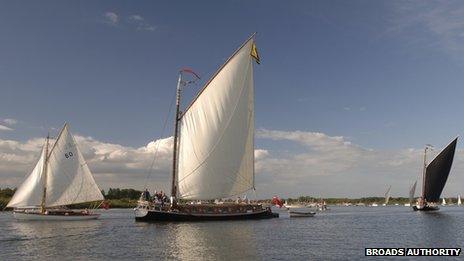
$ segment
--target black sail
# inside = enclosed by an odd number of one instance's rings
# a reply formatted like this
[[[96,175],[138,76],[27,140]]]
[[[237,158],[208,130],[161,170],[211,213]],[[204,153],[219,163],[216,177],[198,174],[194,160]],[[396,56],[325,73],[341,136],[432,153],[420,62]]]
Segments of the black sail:
[[[445,185],[447,179],[451,168],[454,156],[457,142],[457,137],[444,149],[430,162],[426,168],[425,185],[424,195],[427,202],[438,202],[441,194]]]

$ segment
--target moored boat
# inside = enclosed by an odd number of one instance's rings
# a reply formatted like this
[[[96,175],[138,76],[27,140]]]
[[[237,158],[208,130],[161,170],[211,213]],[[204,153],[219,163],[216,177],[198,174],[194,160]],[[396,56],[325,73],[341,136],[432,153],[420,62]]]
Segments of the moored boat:
[[[316,213],[317,212],[313,212],[306,209],[292,209],[288,211],[289,215],[289,217],[313,217]]]
[[[72,210],[67,208],[68,205],[83,203],[94,202],[96,207],[98,201],[104,200],[103,196],[94,179],[76,143],[74,138],[70,132],[66,123],[59,134],[51,150],[49,150],[49,137],[48,135],[40,158],[32,172],[20,186],[17,190],[8,204],[7,207],[13,208],[14,217],[19,220],[80,220],[95,219],[99,217],[99,214],[95,214],[88,210]]]
[[[182,88],[190,82],[183,79],[186,73],[199,77],[190,70],[181,70],[178,78],[175,120],[170,204],[158,205],[142,198],[135,210],[135,220],[140,221],[154,222],[163,221],[192,221],[262,219],[278,217],[277,213],[272,212],[270,206],[265,206],[261,204],[245,202],[241,203],[203,204],[194,205],[183,202],[188,201],[213,201],[217,199],[233,197],[254,189],[255,185],[254,172],[254,128],[253,61],[259,62],[253,35],[234,53],[206,84],[187,108],[181,113],[179,108]],[[183,199],[180,203],[178,198]]]

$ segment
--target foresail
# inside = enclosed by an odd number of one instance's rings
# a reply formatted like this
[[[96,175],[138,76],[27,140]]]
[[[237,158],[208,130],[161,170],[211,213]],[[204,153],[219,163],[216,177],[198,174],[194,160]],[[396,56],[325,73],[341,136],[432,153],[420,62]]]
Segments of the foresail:
[[[253,187],[254,171],[254,147],[253,77],[253,70],[251,52],[253,44],[253,38],[243,45],[206,86],[201,93],[184,114],[181,119],[178,174],[177,180],[179,197],[187,199],[206,199],[225,198],[245,192]]]
[[[48,164],[47,187],[46,206],[50,207],[102,200],[104,199],[102,194],[95,181],[72,135],[68,129],[67,123],[63,128],[50,154]]]
[[[449,174],[452,164],[456,148],[457,138],[456,138],[444,149],[427,165],[425,179],[425,192],[424,190],[425,199],[429,202],[438,202],[439,200]]]
[[[10,201],[6,207],[25,207],[40,206],[43,192],[43,175],[42,175],[45,157],[45,145],[40,157],[35,167],[28,177],[25,180],[18,188]]]

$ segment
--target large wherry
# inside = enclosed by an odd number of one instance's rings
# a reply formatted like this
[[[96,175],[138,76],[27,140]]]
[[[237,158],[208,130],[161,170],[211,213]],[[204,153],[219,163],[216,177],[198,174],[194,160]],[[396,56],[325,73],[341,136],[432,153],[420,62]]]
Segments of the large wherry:
[[[254,189],[254,115],[253,66],[254,60],[259,62],[253,35],[234,53],[206,84],[187,108],[181,114],[179,107],[182,89],[188,82],[184,80],[184,74],[190,72],[184,70],[180,72],[178,77],[174,135],[171,198],[170,204],[162,205],[157,205],[142,197],[135,211],[135,217],[137,221],[157,222],[162,221],[190,221],[223,220],[261,219],[278,217],[269,207],[260,204],[225,202],[218,204],[212,202],[216,199],[230,198]],[[184,203],[188,201],[204,202],[200,204]]]
[[[434,211],[439,209],[437,205],[440,199],[441,194],[445,185],[450,172],[454,157],[457,141],[456,137],[452,142],[445,147],[428,165],[427,162],[427,151],[431,147],[427,145],[424,151],[424,163],[422,179],[422,193],[413,209],[415,211]]]
[[[88,210],[80,211],[70,210],[65,206],[81,203],[102,201],[104,198],[93,177],[78,147],[74,138],[70,132],[67,124],[65,124],[51,149],[49,149],[50,139],[48,135],[40,157],[34,169],[17,190],[6,207],[14,208],[13,211],[15,218],[21,220],[79,220],[96,219],[100,215],[92,213]]]

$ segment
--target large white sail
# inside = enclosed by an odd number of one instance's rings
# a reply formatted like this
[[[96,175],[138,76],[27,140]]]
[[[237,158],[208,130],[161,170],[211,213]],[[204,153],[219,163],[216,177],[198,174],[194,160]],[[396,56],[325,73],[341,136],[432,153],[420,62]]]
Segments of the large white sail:
[[[44,185],[43,174],[43,170],[45,158],[45,145],[40,157],[35,167],[28,177],[25,180],[18,188],[12,198],[8,203],[7,207],[18,207],[16,208],[26,207],[39,206],[41,203]]]
[[[254,41],[250,38],[221,69],[207,85],[183,115],[180,121],[181,125],[180,134],[178,173],[177,180],[179,197],[187,199],[206,199],[225,198],[245,192],[254,187],[254,131],[253,70],[251,53]]]
[[[104,198],[93,177],[81,153],[78,148],[74,139],[68,129],[68,125],[66,123],[52,149],[48,162],[47,182],[46,207],[59,206],[86,202],[103,200]]]

